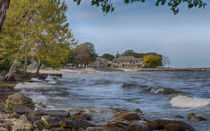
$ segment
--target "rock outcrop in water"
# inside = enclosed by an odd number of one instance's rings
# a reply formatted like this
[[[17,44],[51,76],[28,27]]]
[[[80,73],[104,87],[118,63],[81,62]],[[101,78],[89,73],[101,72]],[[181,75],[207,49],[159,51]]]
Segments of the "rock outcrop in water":
[[[205,118],[201,116],[197,116],[197,115],[191,112],[188,116],[188,120],[197,121],[206,121],[206,119]]]
[[[114,115],[113,120],[108,122],[104,125],[96,125],[92,120],[92,116],[81,111],[74,114],[69,114],[71,113],[67,111],[57,110],[34,110],[34,104],[31,99],[19,93],[15,93],[8,96],[3,105],[4,109],[0,108],[0,131],[33,131],[31,130],[42,131],[44,130],[49,131],[66,131],[77,130],[84,131],[82,130],[91,131],[151,131],[155,130],[176,131],[195,131],[193,127],[182,121],[172,120],[166,120],[160,119],[151,121],[151,122],[147,120],[143,117],[141,112],[137,111],[138,112],[133,112],[123,111]]]

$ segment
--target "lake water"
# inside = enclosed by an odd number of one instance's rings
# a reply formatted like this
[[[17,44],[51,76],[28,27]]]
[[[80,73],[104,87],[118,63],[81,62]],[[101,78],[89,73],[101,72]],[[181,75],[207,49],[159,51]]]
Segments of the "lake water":
[[[19,83],[15,88],[19,90],[26,95],[32,98],[36,102],[43,102],[47,107],[47,109],[66,110],[70,110],[74,111],[79,110],[84,110],[88,112],[91,109],[97,111],[91,113],[94,117],[96,122],[105,122],[111,120],[114,113],[116,113],[110,108],[117,108],[119,109],[133,111],[137,108],[141,109],[144,113],[146,119],[152,120],[158,118],[174,119],[183,120],[190,124],[199,131],[206,131],[210,130],[210,72],[91,72],[85,73],[71,73],[63,74],[63,78],[54,79],[49,77],[44,81],[33,79],[35,82],[31,83],[27,82]],[[193,112],[204,117],[208,120],[199,122],[195,121],[188,121],[187,117],[190,112]],[[185,118],[177,118],[177,114],[182,116]]]

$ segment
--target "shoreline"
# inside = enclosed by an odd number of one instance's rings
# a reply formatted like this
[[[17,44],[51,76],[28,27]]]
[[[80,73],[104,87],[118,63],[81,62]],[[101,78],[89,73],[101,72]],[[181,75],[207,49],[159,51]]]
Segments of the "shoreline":
[[[57,69],[59,70],[51,69],[40,69],[40,74],[58,74],[69,73],[73,73],[90,72],[112,72],[116,71],[129,72],[139,72],[150,71],[148,72],[164,71],[168,72],[169,71],[175,71],[173,72],[180,71],[210,71],[210,68],[77,68],[73,69]],[[35,73],[36,71],[36,69],[28,69],[27,71],[31,73]]]
[[[6,131],[13,130],[50,130],[61,131],[59,130],[66,131],[70,130],[91,131],[108,131],[106,130],[115,131],[137,131],[141,130],[146,131],[161,130],[172,131],[170,130],[178,131],[182,131],[180,129],[184,130],[195,131],[194,127],[182,120],[172,119],[156,118],[158,119],[148,120],[144,117],[144,113],[138,108],[132,111],[125,111],[127,110],[120,111],[116,108],[111,108],[114,113],[112,120],[104,121],[99,122],[98,120],[94,119],[94,115],[92,115],[95,111],[91,109],[87,112],[83,110],[77,110],[75,113],[70,110],[46,110],[44,104],[40,103],[34,103],[32,99],[22,94],[18,92],[10,92],[9,94],[5,94],[4,100],[0,101],[0,116],[1,124],[5,126],[0,126],[0,130]],[[39,109],[35,109],[36,105],[37,104],[41,105]]]

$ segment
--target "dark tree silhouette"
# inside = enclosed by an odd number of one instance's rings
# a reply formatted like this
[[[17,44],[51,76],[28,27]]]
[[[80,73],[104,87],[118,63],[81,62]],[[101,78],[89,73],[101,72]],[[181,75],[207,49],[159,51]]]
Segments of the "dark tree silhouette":
[[[204,0],[156,0],[155,2],[155,6],[163,6],[167,4],[173,12],[175,14],[177,14],[179,11],[179,6],[182,4],[187,4],[188,8],[206,8],[204,7],[208,4],[202,1]],[[101,7],[102,11],[106,13],[111,12],[115,11],[113,10],[115,9],[113,4],[111,0],[90,0],[92,6],[94,6]],[[123,0],[121,1],[127,4],[137,2],[142,2],[142,3],[148,0]],[[82,0],[74,0],[75,3],[76,1],[79,6]]]

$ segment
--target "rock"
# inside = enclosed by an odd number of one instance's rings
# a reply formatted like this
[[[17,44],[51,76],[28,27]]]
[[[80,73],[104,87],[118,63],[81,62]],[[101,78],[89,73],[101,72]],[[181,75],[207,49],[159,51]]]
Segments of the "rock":
[[[27,113],[26,115],[29,121],[33,122],[41,119],[39,118],[41,117],[36,116],[34,113],[34,112],[30,113]]]
[[[18,105],[15,105],[12,111],[13,112],[15,112],[19,114],[31,113],[34,111],[32,109],[27,106],[20,104],[16,104]]]
[[[197,121],[206,121],[206,119],[200,116],[198,116],[195,114],[191,112],[188,116],[188,120]]]
[[[143,121],[135,121],[130,124],[129,125],[126,131],[152,131],[147,127],[146,127],[144,123],[146,122]]]
[[[66,111],[60,110],[38,110],[35,112],[36,116],[44,116],[42,115],[54,116],[65,117],[69,117],[70,115],[70,113]]]
[[[79,128],[79,127],[76,121],[68,118],[67,118],[63,121],[59,121],[59,123],[60,127],[65,128]]]
[[[95,127],[97,126],[92,123],[88,121],[84,120],[75,120],[77,125],[80,127],[85,129],[89,127]]]
[[[62,119],[57,117],[47,116],[42,116],[41,119],[44,123],[45,128],[50,129],[48,128],[59,127],[59,121],[63,120]]]
[[[145,124],[145,126],[149,127],[149,129],[156,130],[163,130],[168,126],[171,124],[174,124],[172,125],[176,124],[177,127],[184,128],[186,130],[191,131],[195,131],[195,129],[191,126],[183,121],[173,120],[168,120],[160,119],[156,119],[158,120],[154,120],[150,123]]]
[[[88,131],[126,131],[126,129],[117,127],[89,127],[85,130]]]
[[[10,114],[2,113],[0,113],[0,118],[2,119],[9,118]]]
[[[165,126],[165,131],[187,131],[185,130],[189,131],[189,129],[188,129],[183,125],[172,123]]]
[[[22,115],[13,123],[12,127],[12,131],[31,131],[33,128],[33,126],[31,122],[27,119],[26,115]]]
[[[89,109],[89,112],[95,113],[96,111],[92,109]]]
[[[138,108],[134,111],[142,114],[144,112]]]
[[[45,105],[41,102],[36,104],[38,105],[38,106],[42,108],[46,108],[46,105]]]
[[[75,119],[84,120],[92,120],[92,116],[88,114],[84,114],[83,112],[79,112],[73,115],[71,115],[71,119],[77,120]]]
[[[137,84],[129,83],[123,83],[122,86],[122,88],[126,88],[137,87]]]
[[[20,93],[15,93],[15,94],[8,96],[8,97],[5,102],[4,107],[9,110],[13,110],[14,107],[19,104],[26,106],[27,106],[32,109],[34,109],[34,107],[35,107],[33,102],[32,99],[29,98],[25,96]]]
[[[125,128],[129,125],[127,123],[119,121],[109,121],[106,126],[109,127],[116,127]]]
[[[128,112],[124,111],[122,112],[121,112],[113,116],[113,118],[117,119],[118,120],[126,121],[141,120],[140,115],[139,117],[139,113],[135,112]]]
[[[177,115],[174,117],[178,118],[183,119],[184,117],[180,115]]]
[[[93,125],[95,124],[89,122],[85,120],[74,120],[67,118],[63,121],[60,121],[59,123],[60,127],[64,128],[68,128],[75,129],[82,128],[86,129],[88,127],[94,127],[97,125]]]
[[[111,110],[118,112],[126,111],[126,110],[118,108],[110,107]]]
[[[38,120],[34,122],[34,127],[39,130],[41,130],[45,128],[45,124],[42,120]]]
[[[10,114],[9,117],[10,118],[19,118],[20,115],[18,113],[14,112]]]
[[[8,123],[2,122],[4,123],[0,123],[0,131],[2,131],[6,130],[6,131],[10,129],[10,123]]]
[[[1,127],[0,126],[0,131],[9,131],[7,128]]]

